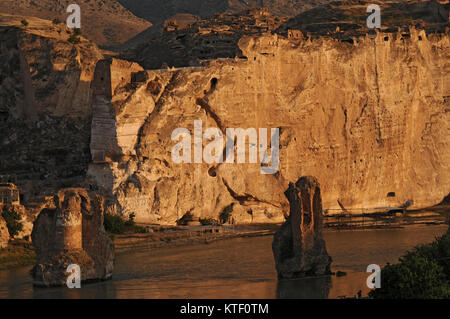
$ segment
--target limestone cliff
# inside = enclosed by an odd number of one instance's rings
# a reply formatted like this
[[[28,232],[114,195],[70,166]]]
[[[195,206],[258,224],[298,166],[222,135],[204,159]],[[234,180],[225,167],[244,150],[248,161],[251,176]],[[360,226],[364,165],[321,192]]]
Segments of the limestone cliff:
[[[173,223],[188,212],[195,216],[216,218],[228,207],[234,203],[232,215],[236,222],[281,221],[288,202],[281,196],[289,181],[303,175],[316,176],[322,187],[324,209],[340,208],[338,201],[347,209],[397,206],[413,201],[413,207],[423,207],[439,203],[450,190],[449,151],[450,55],[448,35],[429,35],[411,28],[408,34],[379,33],[374,39],[368,36],[356,38],[350,43],[328,38],[310,39],[285,38],[275,35],[242,38],[239,45],[246,60],[215,60],[197,68],[145,71],[134,65],[116,60],[99,62],[95,74],[91,151],[94,159],[87,172],[92,183],[101,186],[107,198],[107,209],[124,215],[135,213],[137,221]],[[188,128],[192,134],[195,120],[202,120],[203,128],[217,127],[223,132],[228,128],[280,128],[280,170],[276,175],[262,175],[259,164],[175,164],[170,156],[175,142],[171,140],[171,133],[178,128]],[[110,143],[95,143],[104,140]]]
[[[81,37],[81,43],[73,44],[68,41],[70,31],[63,25],[53,25],[51,21],[34,18],[27,18],[28,23],[26,27],[20,23],[23,17],[0,14],[0,148],[0,175],[13,176],[26,200],[44,194],[52,195],[54,191],[62,187],[72,186],[83,180],[90,157],[89,147],[91,118],[91,82],[97,61],[104,57],[94,44]]]

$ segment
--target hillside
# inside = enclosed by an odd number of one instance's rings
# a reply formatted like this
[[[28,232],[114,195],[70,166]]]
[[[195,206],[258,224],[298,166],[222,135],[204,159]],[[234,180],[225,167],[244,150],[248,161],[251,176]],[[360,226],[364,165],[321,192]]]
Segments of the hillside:
[[[179,18],[179,14],[174,18],[166,21],[163,31],[147,36],[136,45],[122,52],[121,58],[137,62],[147,69],[156,69],[168,66],[178,66],[198,65],[204,60],[208,60],[220,58],[229,58],[242,57],[242,53],[238,45],[239,39],[245,35],[260,35],[267,32],[274,31],[286,21],[287,17],[273,15],[266,9],[250,9],[237,13],[228,12],[217,14],[210,18],[198,19],[191,18],[188,24],[183,21],[189,21],[185,15]]]
[[[322,5],[318,5],[295,16],[275,14],[272,11],[283,12],[281,3],[278,10],[267,8],[252,9],[236,12],[231,11],[215,14],[211,17],[204,18],[187,14],[178,14],[167,20],[160,26],[160,30],[148,29],[135,38],[128,42],[122,53],[121,58],[137,62],[147,69],[153,69],[169,66],[188,66],[199,65],[201,61],[220,58],[234,58],[243,56],[238,44],[239,39],[245,35],[260,35],[270,31],[287,37],[290,30],[301,30],[304,35],[333,37],[338,39],[351,41],[353,36],[361,36],[374,31],[367,28],[366,21],[368,14],[366,10],[369,4],[375,2],[366,0],[337,0]],[[414,26],[429,32],[435,32],[444,33],[448,25],[448,2],[434,0],[422,1],[414,0],[408,1],[395,0],[391,1],[375,1],[382,9],[382,23],[381,30],[390,33],[397,32],[399,27],[407,35],[409,27]]]
[[[384,1],[362,0],[338,0],[314,8],[304,12],[288,20],[278,31],[281,32],[291,29],[297,29],[316,36],[324,36],[332,34],[339,36],[347,35],[348,36],[362,35],[370,31],[367,27],[366,22],[368,15],[366,9],[370,4],[374,3],[379,5],[381,9],[381,30],[388,32],[396,32],[399,28],[406,30],[411,26],[419,27],[428,31],[426,32],[445,32],[445,28],[449,25],[449,5],[448,1],[429,0],[412,0],[406,1],[402,0]]]
[[[85,36],[101,46],[114,46],[123,43],[137,35],[137,34],[151,26],[151,23],[135,16],[115,0],[82,0],[76,2],[81,8],[82,32]],[[41,0],[37,1],[29,0],[2,0],[0,3],[0,13],[5,13],[17,15],[30,16],[51,20],[57,18],[64,23],[69,15],[66,11],[68,5],[75,1],[67,0]]]
[[[169,20],[177,20],[180,24],[180,14],[185,15],[192,15],[198,18],[202,19],[206,22],[215,15],[224,13],[238,15],[248,10],[266,8],[272,15],[292,17],[300,13],[320,5],[330,2],[332,0],[205,0],[192,0],[188,1],[180,0],[118,0],[122,5],[138,16],[152,22],[153,26],[143,32],[128,42],[125,47],[127,49],[134,46],[151,41],[153,38],[157,38],[164,28],[165,23]]]
[[[205,18],[210,17],[216,13],[220,13],[228,11],[236,13],[248,9],[265,7],[272,13],[278,15],[287,15],[292,16],[321,4],[329,2],[331,0],[192,0],[188,1],[182,0],[118,0],[122,5],[135,14],[140,17],[148,20],[155,24],[162,23],[167,19],[178,13],[190,13]]]

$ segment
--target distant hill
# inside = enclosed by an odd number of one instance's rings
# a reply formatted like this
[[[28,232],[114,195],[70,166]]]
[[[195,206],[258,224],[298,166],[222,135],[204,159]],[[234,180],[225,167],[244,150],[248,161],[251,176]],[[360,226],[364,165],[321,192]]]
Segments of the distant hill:
[[[318,5],[330,2],[332,0],[118,0],[121,4],[136,15],[149,21],[155,24],[162,23],[167,19],[179,13],[187,13],[206,18],[210,17],[216,13],[220,13],[228,11],[236,13],[248,9],[265,7],[273,14],[286,16],[293,16]]]
[[[406,29],[410,26],[413,26],[426,29],[429,32],[444,32],[449,23],[449,1],[429,0],[394,0],[390,1],[368,0],[340,0],[331,2],[304,12],[290,19],[280,27],[279,32],[285,31],[291,29],[301,30],[314,35],[323,35],[339,33],[352,36],[365,33],[369,31],[366,21],[369,15],[366,11],[369,4],[379,4],[381,11],[381,30],[389,32],[394,32],[401,28]],[[339,32],[335,31],[339,28]]]
[[[382,30],[386,32],[396,32],[401,27],[406,33],[410,26],[427,29],[428,32],[444,32],[448,24],[448,1],[428,0],[392,0],[388,1],[372,0],[297,1],[270,1],[270,8],[256,9],[248,9],[238,12],[233,12],[243,1],[222,1],[216,0],[206,1],[210,6],[189,7],[187,3],[181,1],[169,0],[174,6],[167,7],[168,13],[182,10],[178,5],[184,5],[183,9],[194,13],[179,13],[141,33],[123,46],[121,57],[131,61],[136,61],[146,68],[151,69],[169,66],[180,66],[197,65],[208,59],[241,57],[238,41],[244,35],[258,35],[269,31],[287,36],[289,30],[298,30],[316,36],[330,36],[342,39],[349,39],[369,32],[366,22],[368,16],[367,9],[369,4],[375,3],[380,5]],[[226,13],[216,13],[209,18],[201,17],[212,10],[213,3],[223,9],[227,9]],[[314,4],[315,6],[292,17],[295,10],[301,10]],[[289,14],[273,13],[274,11],[283,12],[287,10],[289,4],[294,8]],[[155,2],[142,0],[141,5],[150,4]],[[118,0],[123,2],[138,3],[133,0]]]
[[[238,45],[239,39],[244,35],[259,35],[277,30],[276,29],[289,18],[271,14],[268,9],[250,9],[235,13],[230,12],[222,13],[216,13],[213,17],[201,19],[196,16],[185,14],[178,14],[165,22],[161,31],[150,34],[146,34],[142,41],[122,51],[121,58],[137,62],[145,68],[150,69],[164,68],[168,66],[193,66],[200,65],[202,61],[221,58],[242,58],[242,53]]]
[[[142,18],[152,22],[153,26],[138,35],[126,43],[121,49],[127,49],[150,41],[161,34],[168,20],[176,20],[180,21],[181,16],[194,16],[200,19],[208,19],[219,13],[239,14],[252,9],[266,8],[271,14],[282,17],[293,17],[305,11],[330,2],[333,0],[188,0],[116,0],[136,15]]]
[[[121,44],[132,38],[142,31],[150,27],[151,23],[143,19],[137,17],[132,13],[126,9],[117,0],[79,0],[75,1],[71,0],[0,0],[0,13],[29,16],[52,20],[57,18],[64,23],[69,15],[66,11],[69,4],[75,3],[80,5],[82,14],[82,34],[99,45],[108,47]]]

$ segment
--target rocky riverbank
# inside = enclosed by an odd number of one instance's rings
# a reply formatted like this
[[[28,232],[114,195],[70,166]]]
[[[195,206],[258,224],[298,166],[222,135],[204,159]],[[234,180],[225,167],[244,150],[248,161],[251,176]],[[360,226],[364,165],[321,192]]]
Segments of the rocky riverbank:
[[[250,224],[248,225],[197,226],[147,226],[149,232],[144,234],[134,234],[114,235],[114,242],[116,251],[120,252],[136,248],[159,248],[177,246],[200,244],[208,244],[215,241],[240,237],[267,236],[273,235],[277,231],[281,224]],[[333,231],[375,229],[400,228],[411,227],[417,225],[431,225],[446,224],[446,219],[450,212],[450,206],[440,210],[432,208],[425,210],[409,211],[400,216],[390,215],[380,216],[336,217],[324,217],[324,232]]]
[[[36,255],[33,247],[31,243],[22,240],[10,242],[9,247],[0,250],[0,271],[3,270],[32,265],[36,262]]]
[[[119,253],[134,249],[154,249],[171,247],[209,244],[216,241],[242,237],[269,236],[273,235],[281,224],[272,224],[230,225],[214,226],[160,226],[139,224],[147,229],[147,233],[133,233],[117,235],[110,234],[115,246],[115,250]],[[351,217],[341,216],[324,217],[324,232],[343,231],[352,231],[370,229],[403,228],[421,225],[431,225],[444,224],[450,213],[450,207],[441,205],[421,210],[415,210],[407,211],[400,216],[386,214],[385,216],[375,215]],[[7,249],[0,249],[0,270],[8,269],[35,264],[35,254],[31,243],[21,240],[11,241]]]

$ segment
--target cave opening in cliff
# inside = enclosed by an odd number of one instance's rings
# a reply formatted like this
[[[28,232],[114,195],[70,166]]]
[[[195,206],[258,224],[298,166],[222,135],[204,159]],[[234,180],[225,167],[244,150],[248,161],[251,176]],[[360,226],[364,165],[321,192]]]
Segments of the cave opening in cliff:
[[[210,91],[214,90],[216,88],[218,81],[219,80],[215,77],[213,78],[212,78],[210,82],[211,86],[210,87]]]
[[[396,193],[394,192],[388,192],[387,195],[387,197],[396,197]]]
[[[216,170],[215,172],[215,167],[211,167],[208,171],[209,176],[214,177],[218,176],[217,175]]]

